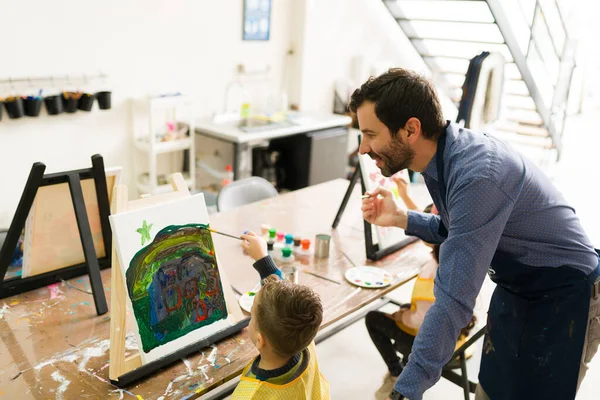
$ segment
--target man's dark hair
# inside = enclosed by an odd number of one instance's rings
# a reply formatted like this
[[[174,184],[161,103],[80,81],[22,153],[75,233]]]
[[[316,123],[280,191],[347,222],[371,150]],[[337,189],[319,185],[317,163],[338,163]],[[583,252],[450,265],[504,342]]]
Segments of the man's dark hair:
[[[424,77],[412,71],[399,68],[393,68],[379,76],[369,78],[360,88],[355,90],[351,97],[349,108],[354,114],[365,101],[374,103],[377,118],[388,127],[393,138],[400,129],[404,127],[409,119],[413,117],[419,119],[424,137],[428,139],[437,139],[447,123],[443,117],[442,109],[434,85]]]

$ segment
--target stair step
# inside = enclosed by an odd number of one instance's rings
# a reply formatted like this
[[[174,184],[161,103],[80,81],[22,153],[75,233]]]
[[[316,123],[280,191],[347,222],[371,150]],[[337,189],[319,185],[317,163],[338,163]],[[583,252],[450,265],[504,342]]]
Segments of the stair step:
[[[468,69],[469,61],[468,59],[463,59],[444,57],[422,57],[425,62],[435,71],[451,71],[465,75]]]
[[[400,1],[384,0],[384,2],[394,17],[400,17],[410,19],[428,18],[438,20],[458,20],[474,22],[494,22],[494,19],[485,1],[463,1],[431,0],[427,1],[417,0],[404,0]]]
[[[434,40],[414,40],[413,44],[419,53],[423,56],[441,57],[446,56],[463,58],[469,60],[484,51],[500,53],[505,58],[506,62],[513,62],[512,56],[508,48],[505,44],[489,44],[483,45],[466,42],[456,42],[450,47],[447,42]]]
[[[523,135],[518,133],[514,133],[498,130],[490,130],[490,133],[494,136],[505,142],[547,149],[551,149],[555,147],[550,137],[544,137]]]
[[[537,127],[528,125],[524,125],[508,121],[503,121],[495,125],[496,129],[500,131],[507,132],[515,133],[523,135],[538,137],[549,137],[549,132],[543,127]]]
[[[465,41],[471,41],[475,37],[479,42],[497,43],[504,44],[504,39],[497,25],[488,23],[482,24],[453,22],[409,21],[402,20],[398,22],[408,37],[435,38],[441,38],[450,40]]]
[[[506,120],[515,121],[524,124],[539,126],[543,126],[543,121],[540,115],[535,111],[525,110],[511,109],[507,109],[505,113]]]
[[[530,95],[529,91],[526,84],[523,80],[511,80],[505,79],[504,93],[516,96],[525,96],[529,97]]]
[[[514,109],[520,109],[533,111],[537,111],[536,105],[531,97],[527,96],[518,96],[507,94],[503,95],[503,106]]]

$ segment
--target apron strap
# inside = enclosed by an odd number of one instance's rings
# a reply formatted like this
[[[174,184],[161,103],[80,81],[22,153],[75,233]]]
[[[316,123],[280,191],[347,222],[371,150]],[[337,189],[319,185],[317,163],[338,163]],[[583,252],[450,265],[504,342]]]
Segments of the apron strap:
[[[445,149],[446,139],[446,127],[440,136],[438,140],[437,148],[436,153],[436,159],[438,179],[438,188],[443,208],[444,208],[445,212],[448,212],[446,201],[446,188],[444,178],[444,165],[443,158]],[[443,237],[448,237],[448,230],[444,224],[440,219],[440,223],[438,229],[438,234]]]

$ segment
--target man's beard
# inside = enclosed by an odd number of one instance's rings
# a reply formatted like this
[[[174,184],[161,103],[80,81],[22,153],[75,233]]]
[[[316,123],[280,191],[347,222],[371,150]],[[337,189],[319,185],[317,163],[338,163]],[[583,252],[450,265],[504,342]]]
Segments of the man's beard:
[[[391,140],[391,145],[377,153],[372,151],[367,154],[374,160],[378,158],[382,160],[381,172],[384,176],[389,177],[400,171],[409,167],[414,157],[414,151],[408,145],[403,142],[399,136]]]

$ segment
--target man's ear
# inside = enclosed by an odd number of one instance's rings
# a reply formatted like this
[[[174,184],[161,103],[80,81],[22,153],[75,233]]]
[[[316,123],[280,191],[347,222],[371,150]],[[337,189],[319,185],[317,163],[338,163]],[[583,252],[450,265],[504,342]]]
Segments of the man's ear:
[[[407,130],[407,137],[410,143],[414,143],[418,138],[420,138],[422,132],[421,129],[421,123],[419,119],[415,117],[410,117],[412,118],[409,118],[405,125],[405,129]]]

